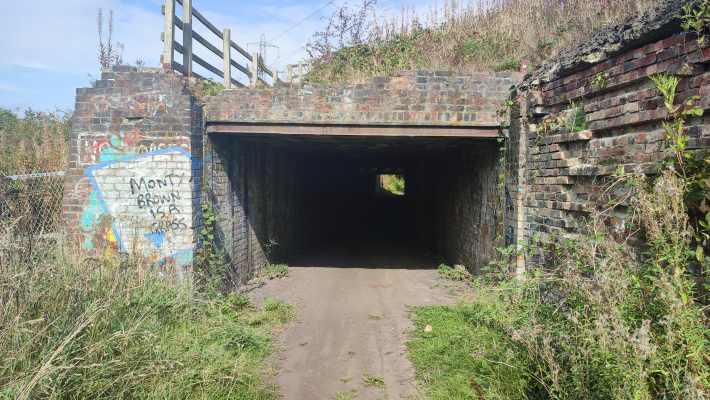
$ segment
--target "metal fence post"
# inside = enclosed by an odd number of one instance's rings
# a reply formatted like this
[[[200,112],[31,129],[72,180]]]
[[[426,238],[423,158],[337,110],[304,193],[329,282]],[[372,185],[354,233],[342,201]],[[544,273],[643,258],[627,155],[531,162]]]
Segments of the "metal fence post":
[[[223,68],[224,76],[224,87],[228,89],[231,88],[231,32],[229,28],[225,28],[223,31],[223,50],[224,70]]]
[[[183,0],[183,51],[183,65],[184,75],[188,77],[192,77],[192,0]]]
[[[164,68],[172,69],[174,58],[174,50],[173,46],[175,33],[174,29],[175,9],[175,0],[165,0],[165,29],[163,38],[164,42],[164,52],[162,56],[162,63]]]

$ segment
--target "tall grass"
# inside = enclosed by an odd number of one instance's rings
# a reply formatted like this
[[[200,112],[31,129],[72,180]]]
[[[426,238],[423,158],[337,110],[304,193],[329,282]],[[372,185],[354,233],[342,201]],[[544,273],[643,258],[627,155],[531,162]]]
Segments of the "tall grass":
[[[67,167],[70,127],[70,115],[59,113],[44,113],[27,110],[22,117],[9,110],[0,108],[0,175],[17,175],[40,172],[62,171]]]
[[[310,47],[318,49],[308,78],[313,81],[352,81],[380,75],[389,75],[400,70],[420,68],[465,71],[492,70],[517,70],[524,64],[536,65],[566,48],[576,45],[589,38],[590,34],[601,27],[621,22],[630,17],[642,13],[661,1],[654,0],[481,0],[469,3],[445,2],[443,6],[432,5],[430,13],[422,18],[410,10],[403,10],[399,18],[387,20],[374,16],[368,19],[365,29],[367,33],[353,41],[335,45],[329,44],[338,41],[323,39],[343,36],[343,32],[317,32]],[[348,24],[330,24],[336,28],[349,29]]]
[[[606,226],[601,216],[590,221],[587,234],[578,239],[561,242],[557,249],[555,262],[529,271],[523,278],[492,285],[478,282],[473,293],[475,300],[452,307],[424,307],[413,312],[417,328],[408,346],[419,377],[433,398],[540,399],[705,399],[710,381],[708,320],[703,305],[695,300],[698,291],[687,271],[694,257],[690,246],[692,234],[684,204],[686,183],[670,170],[651,183],[642,178],[630,179],[633,236],[621,237]],[[422,328],[427,325],[433,326],[429,333]]]
[[[234,293],[226,295],[198,293],[187,283],[173,280],[169,271],[146,268],[138,262],[76,258],[59,246],[37,249],[30,258],[18,256],[4,240],[0,264],[0,399],[63,398],[140,399],[275,399],[276,395],[267,378],[264,360],[271,352],[270,334],[273,327],[284,323],[294,316],[291,307],[276,301],[267,301],[261,311],[251,305],[246,297]]]

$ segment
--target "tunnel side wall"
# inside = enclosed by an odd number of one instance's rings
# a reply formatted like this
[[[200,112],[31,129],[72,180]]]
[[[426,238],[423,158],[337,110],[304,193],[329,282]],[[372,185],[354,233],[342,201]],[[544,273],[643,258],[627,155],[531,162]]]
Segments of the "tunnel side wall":
[[[252,142],[235,140],[225,136],[209,136],[206,145],[204,168],[205,193],[204,200],[215,217],[217,247],[223,250],[228,266],[225,278],[227,283],[234,288],[243,285],[268,263],[279,263],[286,255],[296,251],[302,238],[299,232],[302,228],[305,211],[303,200],[303,190],[299,190],[298,183],[303,181],[302,165],[297,155],[291,154],[286,147],[267,146]]]
[[[498,218],[502,215],[500,211],[500,196],[498,188],[498,177],[500,153],[495,141],[487,141],[475,146],[468,146],[458,150],[455,157],[451,157],[441,162],[443,168],[437,171],[435,204],[437,249],[449,263],[466,265],[471,271],[476,273],[495,256],[495,249],[499,226]]]
[[[511,152],[508,167],[508,187],[518,208],[509,223],[518,244],[531,243],[533,238],[539,238],[543,243],[552,243],[560,237],[574,237],[580,234],[585,216],[604,204],[601,198],[604,183],[618,169],[652,175],[658,173],[660,161],[667,157],[662,121],[667,117],[663,99],[649,77],[654,74],[665,72],[680,76],[676,105],[692,96],[699,96],[698,105],[705,110],[705,116],[688,120],[686,124],[689,140],[687,146],[688,151],[705,152],[710,148],[710,89],[710,43],[699,44],[696,37],[681,31],[677,19],[682,1],[667,2],[672,9],[659,13],[659,22],[630,23],[621,34],[603,31],[594,39],[595,46],[583,47],[559,60],[553,60],[521,84],[512,120],[510,144],[518,144],[518,151]],[[570,101],[582,108],[589,129],[575,133],[564,129],[548,132],[543,131],[544,120],[562,115],[570,108]],[[519,259],[518,269],[545,261],[545,252],[538,252],[526,259]],[[624,227],[628,215],[613,212],[608,223],[616,227]],[[620,37],[626,38],[623,42],[613,41]]]
[[[139,72],[129,67],[120,67],[111,72],[105,72],[93,87],[77,89],[76,104],[72,119],[69,168],[66,174],[63,202],[63,219],[69,237],[82,253],[98,256],[120,253],[144,257],[180,274],[188,269],[192,262],[198,213],[193,212],[200,200],[200,172],[202,156],[202,109],[190,93],[185,80],[175,75],[157,72]]]

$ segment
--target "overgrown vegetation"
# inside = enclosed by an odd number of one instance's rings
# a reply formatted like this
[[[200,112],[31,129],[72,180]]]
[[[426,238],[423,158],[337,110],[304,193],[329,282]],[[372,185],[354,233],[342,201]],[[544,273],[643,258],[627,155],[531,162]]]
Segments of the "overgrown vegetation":
[[[683,7],[683,12],[681,16],[682,22],[681,26],[686,31],[691,32],[697,35],[697,40],[700,45],[704,45],[708,31],[710,28],[710,1],[704,1],[697,5],[697,7],[692,4],[688,4]]]
[[[288,266],[287,264],[273,264],[269,263],[263,267],[261,274],[262,278],[271,280],[275,279],[279,279],[287,277],[289,273]]]
[[[452,307],[442,306],[419,308],[414,313],[416,331],[408,346],[420,380],[434,399],[459,398],[544,399],[702,399],[709,384],[707,320],[700,305],[695,302],[696,290],[688,273],[691,234],[683,201],[685,185],[674,173],[667,172],[653,184],[634,177],[637,193],[633,206],[637,216],[636,222],[643,230],[648,248],[641,253],[609,232],[601,220],[593,222],[586,236],[578,240],[563,242],[557,249],[557,263],[529,271],[523,279],[505,280],[496,285],[478,283],[474,290],[476,298],[473,302]],[[431,333],[423,330],[425,325],[432,325]]]
[[[623,204],[628,211],[626,234],[609,228],[604,212],[595,213],[579,238],[558,238],[543,266],[531,267],[521,279],[504,279],[504,272],[493,279],[471,279],[475,300],[452,307],[440,306],[418,308],[413,312],[416,328],[408,347],[420,381],[433,399],[465,398],[512,399],[706,399],[710,377],[706,300],[702,296],[707,278],[707,238],[710,164],[706,154],[688,151],[686,121],[702,114],[693,97],[676,106],[675,96],[678,79],[669,75],[658,75],[652,79],[665,99],[668,116],[664,124],[669,158],[662,173],[653,179],[620,173],[609,186],[625,186],[624,194],[611,205]],[[507,273],[509,266],[505,261],[491,265]],[[504,250],[505,260],[511,256],[509,250]],[[531,249],[540,250],[540,246],[530,245]]]
[[[152,270],[138,262],[109,259],[75,259],[59,248],[47,248],[30,259],[17,259],[12,252],[2,253],[3,263],[0,269],[0,367],[0,399],[54,398],[151,399],[277,399],[274,389],[265,380],[264,359],[271,353],[271,329],[293,318],[293,308],[276,300],[267,300],[262,309],[254,308],[245,296],[234,293],[225,294],[197,292],[186,283],[173,280],[169,271]]]
[[[440,276],[446,279],[454,281],[468,281],[472,279],[471,273],[467,270],[465,266],[461,265],[455,265],[452,267],[445,264],[441,264],[438,268],[438,272]]]
[[[25,111],[24,115],[20,116],[10,110],[0,108],[0,175],[13,175],[40,172],[60,171],[66,168],[70,130],[70,114],[37,112],[30,110]]]
[[[589,1],[577,0],[559,2],[544,0],[491,0],[472,2],[467,5],[455,2],[447,3],[441,8],[433,7],[427,16],[422,17],[409,10],[403,10],[399,18],[389,20],[376,17],[375,1],[365,0],[358,8],[342,7],[333,14],[326,29],[314,35],[307,47],[313,64],[307,78],[311,81],[356,81],[375,76],[385,76],[407,69],[438,69],[464,71],[485,70],[503,71],[518,70],[524,65],[534,66],[555,55],[562,49],[576,45],[588,38],[591,33],[600,28],[639,14],[656,4],[659,0],[593,0]]]

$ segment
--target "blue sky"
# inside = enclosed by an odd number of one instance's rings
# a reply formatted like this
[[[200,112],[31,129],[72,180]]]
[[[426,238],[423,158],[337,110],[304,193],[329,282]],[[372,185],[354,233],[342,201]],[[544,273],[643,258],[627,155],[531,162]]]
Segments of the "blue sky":
[[[72,110],[75,88],[89,86],[90,76],[98,76],[96,14],[98,9],[114,11],[114,38],[125,45],[124,61],[131,63],[140,58],[149,66],[158,66],[162,45],[160,38],[163,20],[159,10],[163,0],[16,0],[4,2],[0,20],[0,55],[0,107],[21,111],[29,107],[43,111]],[[231,27],[233,40],[244,47],[253,42],[257,42],[262,35],[279,46],[278,54],[273,50],[266,60],[281,69],[285,64],[297,61],[305,55],[303,47],[311,34],[325,25],[325,19],[339,6],[353,0],[261,0],[257,1],[193,0],[193,5],[220,28]],[[397,14],[402,6],[412,7],[425,4],[428,0],[379,0],[378,15]],[[203,50],[200,55],[208,58]],[[319,9],[312,17],[306,18]]]

